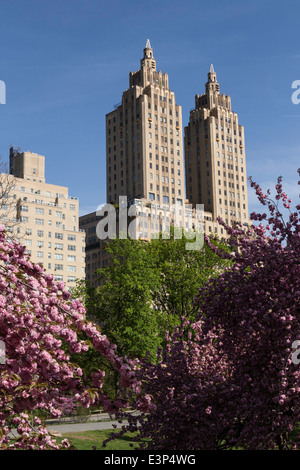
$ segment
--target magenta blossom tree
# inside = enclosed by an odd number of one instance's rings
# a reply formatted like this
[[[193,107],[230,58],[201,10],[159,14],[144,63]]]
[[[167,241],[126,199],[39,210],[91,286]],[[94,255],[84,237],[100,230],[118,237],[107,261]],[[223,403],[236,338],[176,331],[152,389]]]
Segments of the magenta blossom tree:
[[[231,253],[220,252],[207,237],[205,242],[222,257],[231,257],[233,265],[208,282],[199,292],[195,300],[199,308],[198,323],[186,324],[186,328],[194,331],[194,335],[188,335],[186,330],[176,332],[159,358],[157,366],[144,361],[138,373],[150,406],[145,408],[144,416],[130,418],[129,425],[121,431],[134,430],[139,431],[139,438],[150,438],[149,444],[142,444],[147,448],[179,450],[184,449],[294,449],[296,445],[289,435],[300,421],[300,366],[294,359],[293,345],[300,337],[300,244],[299,204],[292,212],[291,201],[283,191],[280,177],[277,182],[275,200],[250,178],[251,185],[269,214],[250,214],[254,224],[246,228],[241,226],[229,227],[219,220],[230,236]]]
[[[166,336],[167,345],[164,349],[159,351],[156,364],[145,361],[141,361],[137,374],[143,385],[143,404],[139,399],[137,404],[141,414],[137,416],[129,413],[120,413],[118,417],[127,419],[128,424],[124,425],[121,431],[114,433],[112,438],[120,437],[129,431],[137,433],[137,438],[130,438],[140,444],[138,449],[155,450],[197,450],[213,449],[221,445],[225,419],[220,420],[219,410],[224,408],[231,395],[227,385],[231,372],[231,368],[223,354],[219,354],[215,346],[216,337],[213,331],[204,334],[202,321],[191,323],[182,318],[183,322],[180,328],[171,335]]]
[[[231,442],[236,446],[252,449],[288,449],[292,444],[288,435],[300,420],[300,367],[293,360],[293,343],[300,338],[300,243],[299,204],[292,212],[291,201],[282,189],[282,179],[278,178],[274,201],[270,196],[270,190],[265,195],[260,186],[249,179],[261,203],[266,207],[268,214],[251,214],[251,220],[261,222],[252,226],[245,234],[242,227],[233,229],[226,227],[227,231],[232,237],[234,265],[233,269],[227,270],[216,279],[212,279],[199,293],[198,302],[201,312],[200,317],[205,319],[205,328],[209,331],[212,327],[218,330],[217,351],[222,350],[234,366],[231,382],[234,411],[231,428],[228,433]]]
[[[101,391],[105,373],[98,369],[88,377],[84,376],[81,369],[70,361],[70,356],[74,353],[85,353],[89,348],[93,348],[111,363],[120,376],[122,386],[128,388],[134,393],[138,393],[139,385],[135,377],[135,362],[118,357],[116,346],[111,344],[96,326],[85,319],[85,310],[79,301],[71,299],[63,284],[54,282],[53,276],[45,273],[41,266],[32,264],[24,247],[15,242],[9,242],[6,237],[4,227],[0,226],[0,344],[5,356],[1,358],[0,371],[0,449],[52,449],[67,448],[70,444],[64,439],[60,446],[37,417],[32,425],[31,413],[42,409],[50,417],[58,417],[75,409],[79,404],[87,407],[98,403],[106,411],[113,412],[126,405],[126,399],[121,397],[113,402]]]

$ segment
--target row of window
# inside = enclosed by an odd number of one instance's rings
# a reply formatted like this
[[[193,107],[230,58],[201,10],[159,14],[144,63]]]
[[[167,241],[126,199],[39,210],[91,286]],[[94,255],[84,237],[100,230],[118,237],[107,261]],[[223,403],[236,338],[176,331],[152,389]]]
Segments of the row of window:
[[[169,187],[167,186],[162,186],[161,188],[162,192],[167,193],[169,193]],[[158,185],[156,185],[156,191],[160,192],[160,186]],[[154,188],[152,183],[150,183],[150,189],[152,192]],[[175,189],[173,188],[171,188],[171,192],[174,196],[175,194]],[[181,196],[181,189],[178,189],[178,196]],[[159,200],[159,195],[157,195],[157,200]]]
[[[161,161],[167,163],[168,163],[169,159],[170,158],[166,155],[161,155]],[[108,173],[111,174],[112,172],[112,168],[110,164],[108,167]],[[170,161],[171,165],[175,164],[174,163],[174,158],[172,157],[171,156]],[[132,161],[132,170],[134,173],[135,169],[134,161]],[[153,156],[152,152],[149,152],[149,159],[152,160]],[[117,170],[117,164],[114,164],[113,169],[115,173]],[[180,159],[177,159],[177,165],[180,165],[181,163]],[[160,155],[156,154],[156,161],[159,161],[159,156]],[[139,170],[141,166],[139,162],[137,165],[137,169]],[[120,164],[121,168],[123,168],[123,162],[121,159]],[[126,174],[128,174],[128,168],[126,168]],[[123,176],[123,170],[121,170],[121,176]],[[126,160],[126,164],[128,164],[128,157]],[[116,161],[116,156],[114,156],[114,161]],[[111,162],[111,159],[109,159],[109,162]],[[188,163],[191,163],[190,159]],[[138,153],[138,157],[139,159],[139,155]]]
[[[44,219],[36,218],[35,219],[35,224],[43,226],[46,225]],[[29,217],[21,215],[19,219],[21,223],[22,222],[25,223],[29,223]],[[56,221],[55,226],[64,230],[66,229],[65,224],[64,224],[61,222]],[[52,220],[48,220],[48,225],[51,226],[52,224]],[[73,231],[77,231],[77,227],[75,226],[73,226]]]
[[[233,173],[228,173],[227,176],[228,174],[228,178],[230,178],[234,179],[234,177]],[[226,173],[224,170],[223,175],[224,179],[226,177]],[[221,176],[220,170],[218,170],[218,176]],[[244,181],[244,177],[242,176],[241,175],[241,180]],[[236,180],[238,180],[238,174],[236,174]],[[231,170],[233,170],[232,168]]]
[[[235,193],[231,191],[229,191],[229,197],[240,199],[240,195],[239,193]],[[224,196],[227,196],[227,192],[228,191],[224,190]],[[245,194],[242,194],[242,199],[245,200]],[[223,194],[222,193],[221,189],[219,189],[219,195]]]
[[[54,280],[57,282],[63,281],[63,276],[61,275],[54,275]],[[76,281],[76,277],[74,276],[68,276],[67,279],[68,282],[74,282]],[[50,268],[48,265],[48,269],[51,269],[51,265]]]
[[[170,183],[169,182],[169,177],[165,176],[160,177],[162,178],[162,182]],[[159,174],[155,174],[155,177],[156,181],[159,181]],[[175,181],[174,178],[170,178],[171,183],[174,184]],[[177,181],[178,185],[181,185],[181,181],[179,178]],[[153,179],[153,173],[150,173],[150,179]]]
[[[158,119],[158,115],[156,113],[154,116],[154,121],[156,122],[160,122],[164,124],[169,124],[169,126],[173,126],[173,119],[169,119],[169,123],[166,116],[160,116],[160,119]],[[120,122],[120,126],[119,130],[120,132],[119,137],[122,138],[123,136],[123,122]],[[148,122],[151,123],[152,121],[152,114],[148,112]],[[179,121],[175,121],[175,124],[176,128],[179,128]],[[115,125],[113,128],[114,135],[117,131],[117,129]],[[139,130],[140,126],[138,122],[136,125],[136,129]],[[111,130],[109,127],[108,132],[108,136],[112,135],[111,134]],[[134,126],[132,126],[131,131],[132,129],[132,134],[134,134]],[[125,128],[125,134],[128,134],[128,130],[129,129]],[[127,127],[128,122],[127,118],[125,122],[125,123]],[[161,108],[163,109],[162,114],[165,114],[164,109],[165,108]],[[132,122],[134,121],[134,117],[132,114]],[[109,136],[109,138],[108,143],[112,142],[111,141]],[[178,117],[178,112],[176,112],[176,117]],[[135,118],[139,118],[138,114]],[[109,154],[111,150],[112,149],[109,149]],[[178,131],[176,135],[179,135]],[[116,141],[116,139],[113,140]]]
[[[76,272],[76,266],[71,265],[67,265],[67,271],[70,272]],[[58,263],[54,265],[55,270],[62,270],[64,269],[64,265]],[[41,259],[44,258],[44,252],[42,251],[37,251],[37,258]],[[32,255],[32,251],[27,249],[26,252],[31,255]],[[50,259],[52,258],[51,253],[48,253],[48,254],[47,258]],[[48,269],[51,269],[51,263],[48,263]],[[82,268],[82,272],[85,272],[85,268],[83,266]],[[61,259],[55,255],[54,259]],[[70,260],[68,259],[68,261],[72,261]]]
[[[55,243],[55,249],[59,249],[62,250],[64,249],[63,244],[59,243]],[[76,251],[76,245],[67,245],[67,249],[70,251]],[[84,247],[82,247],[83,252],[84,251]]]
[[[231,143],[231,138],[228,138],[227,136],[226,141],[230,143]],[[243,152],[243,148],[241,147],[240,147],[240,153],[242,156]],[[220,148],[220,145],[218,141],[215,147]],[[234,151],[236,153],[238,153],[238,150],[235,146]],[[225,150],[225,147],[223,143],[222,146],[222,150]],[[197,150],[199,150],[199,146],[198,145]],[[231,158],[232,160],[232,155]]]
[[[67,240],[70,241],[76,241],[76,235],[70,234],[67,235]],[[55,232],[55,238],[59,239],[63,239],[64,234],[59,232]],[[44,230],[37,230],[37,235],[40,237],[44,237],[45,233]],[[25,230],[26,235],[32,235],[33,232],[31,228],[26,228],[26,232]],[[48,232],[48,238],[52,238],[52,231]],[[83,238],[82,236],[82,242],[86,241],[85,240],[84,236]]]
[[[63,244],[59,243],[55,243],[54,247],[55,247],[56,250],[64,250],[64,248]],[[76,245],[67,245],[68,252],[69,251],[76,251]],[[24,243],[26,247],[27,246],[32,246],[32,240],[30,239],[25,239]],[[46,246],[41,241],[37,241],[37,245],[38,247],[42,247]],[[48,242],[47,246],[49,247],[47,248],[52,248],[52,242]],[[85,247],[82,247],[82,252],[85,252]],[[51,256],[50,252],[47,256]]]
[[[161,146],[161,153],[165,153],[168,154],[168,147]],[[154,148],[152,145],[152,142],[149,142],[149,149],[150,149]],[[170,154],[173,155],[174,153],[174,151],[172,147],[170,150]],[[180,152],[179,148],[176,152],[176,155],[179,156],[180,156]],[[155,144],[155,148],[156,151],[160,150],[159,149],[157,144]]]
[[[230,178],[233,179],[234,179],[234,174],[232,173],[228,173],[227,176],[230,180]],[[241,176],[241,181],[244,182],[244,176]],[[218,180],[218,185],[221,185],[221,180]],[[238,182],[239,178],[238,175],[236,175],[236,179]],[[223,181],[224,186],[226,186],[226,180]],[[226,177],[226,175],[224,171],[223,177]],[[209,172],[207,172],[207,176],[209,176]],[[218,174],[220,177],[219,171]]]
[[[161,165],[161,169],[163,173],[164,172],[168,173],[169,169],[163,165],[162,167]],[[157,172],[160,168],[159,164],[156,164],[155,168]],[[149,168],[152,169],[153,169],[153,164],[151,161],[149,164]],[[179,168],[177,171],[177,175],[180,176],[181,172],[181,171]],[[176,173],[174,172],[174,168],[171,168],[171,174],[172,174]],[[151,173],[150,174],[151,176]]]
[[[235,207],[235,201],[229,201],[229,205]],[[223,204],[222,199],[219,199],[219,204]],[[228,203],[228,202],[225,198],[224,203],[226,206]],[[242,208],[245,210],[246,208],[244,203]],[[240,208],[240,204],[238,201],[237,206],[239,208]]]
[[[41,190],[34,190],[32,187],[30,191],[26,191],[26,187],[19,187],[21,188],[16,188],[23,192],[29,192],[32,194],[41,194]],[[48,192],[45,192],[45,195],[49,197],[56,197],[63,198],[68,197],[63,194],[59,193],[56,193],[56,195],[54,195]],[[34,203],[39,204],[51,205],[54,206],[55,204],[54,202],[52,203],[48,201],[46,202],[40,199],[35,199]],[[76,210],[76,205],[72,203],[69,204],[69,209],[73,211]],[[67,208],[67,203],[63,203],[63,208]],[[16,199],[18,195],[14,194],[14,199]],[[77,199],[72,197],[71,199]]]
[[[225,215],[229,215],[228,214],[235,217],[236,216],[237,216],[239,220],[241,217],[241,213],[239,212],[236,213],[234,210],[229,210],[228,212],[228,209],[224,209]],[[222,209],[221,207],[219,211],[220,215],[224,214],[223,213]],[[247,218],[246,213],[243,213],[243,218],[245,219]],[[227,221],[226,223],[228,223]]]
[[[159,97],[160,101],[166,102],[167,100],[168,99],[164,96],[160,95]],[[156,94],[154,94],[154,99],[156,100],[158,99],[158,95]],[[173,99],[169,98],[169,104],[172,104],[172,100]]]
[[[44,215],[45,213],[45,209],[43,208],[36,207],[35,209],[35,213],[40,215]],[[58,219],[59,218],[65,219],[65,214],[59,211],[55,211],[55,215]],[[29,206],[25,205],[20,205],[20,211],[24,212],[28,212],[29,210]],[[49,210],[49,215],[52,215],[52,210]],[[73,221],[76,221],[76,216],[73,216]]]
[[[28,190],[23,186],[20,187],[16,187],[16,189],[20,190],[22,192],[29,192],[32,194],[42,194],[41,191],[42,190],[31,188],[30,191]],[[55,195],[48,191],[47,191],[44,193],[46,197],[58,197],[62,198],[66,197],[65,194],[60,193],[56,193]]]
[[[228,154],[227,155],[227,159],[229,160],[233,160],[233,156]],[[243,159],[244,158],[240,157],[240,163],[243,164]],[[238,162],[238,158],[239,157],[235,156],[235,162]],[[220,154],[218,151],[217,153],[217,158],[221,157],[220,156]],[[222,153],[222,158],[225,159],[225,153]],[[230,150],[227,151],[232,152],[231,148],[230,146]],[[206,155],[207,157],[208,159],[208,155]]]
[[[64,265],[62,264],[56,264],[55,263],[54,268],[57,272],[57,270],[62,270],[64,269]],[[76,272],[76,266],[68,265],[67,267],[67,271],[70,272]]]
[[[149,199],[154,201],[156,199],[157,202],[158,200],[159,202],[160,198],[159,194],[154,195],[156,194],[155,193],[149,192]],[[162,199],[162,202],[165,203],[169,203],[169,196],[165,195],[164,195]],[[177,203],[181,205],[182,205],[182,199],[178,198],[177,199]],[[175,199],[176,198],[172,197],[172,204],[175,204]]]
[[[76,256],[74,255],[68,255],[67,258],[68,261],[72,262],[76,262]],[[58,259],[63,260],[64,256],[63,254],[59,253],[55,253],[54,256],[55,259]],[[25,239],[25,241],[24,243],[26,247],[31,246],[32,246],[32,240],[30,239]],[[38,248],[42,248],[45,246],[43,242],[39,241],[37,242],[37,246]],[[51,248],[51,243],[49,243],[47,248]],[[48,258],[52,257],[51,256],[51,253],[48,253]],[[82,262],[85,262],[85,258],[82,258]],[[44,255],[39,255],[39,257],[43,256]],[[43,252],[39,252],[37,253],[41,253]]]
[[[154,117],[154,121],[156,122],[160,121],[162,123],[167,123],[167,117],[163,116],[160,116],[160,119],[158,119],[158,114],[155,114]],[[148,114],[148,120],[151,120],[152,122],[152,115],[150,111]],[[173,119],[169,119],[169,125],[172,126],[173,124]],[[179,127],[179,121],[175,121],[176,128],[177,127]],[[165,108],[161,108],[162,111],[160,112],[163,114],[165,114]],[[178,112],[177,110],[176,112],[176,118],[178,118],[179,117]]]
[[[161,134],[163,134],[167,135],[168,131],[168,128],[165,126],[160,126],[161,132]],[[151,129],[152,129],[152,120],[150,121],[148,121],[148,128]],[[172,126],[169,130],[170,135],[173,135],[173,129]],[[155,124],[154,127],[155,131],[158,131],[158,124]],[[180,134],[179,130],[177,128],[176,132],[176,136],[179,136]],[[152,133],[149,132],[149,138],[152,138]],[[158,139],[158,135],[155,134],[156,139]],[[132,128],[132,133],[133,135],[134,131]],[[161,123],[164,123],[164,121],[161,121]],[[116,141],[115,138],[114,136],[114,141]],[[138,136],[140,135],[138,134],[137,134]],[[150,135],[151,133],[151,137]],[[166,122],[165,123],[166,125]]]
[[[220,125],[220,128],[221,132],[224,132],[224,126],[222,125]],[[230,133],[231,133],[231,128],[229,127],[225,127],[226,130],[227,128],[227,132]],[[219,130],[219,127],[217,123],[215,126],[216,131],[217,130]],[[242,135],[241,131],[239,131],[239,137],[243,136]],[[236,130],[235,128],[234,131],[234,135],[237,135]],[[231,123],[230,122],[230,121],[229,117],[227,122]],[[205,127],[205,128],[207,132],[207,127]],[[235,121],[233,123],[235,126]],[[225,119],[227,119],[226,117]]]
[[[43,208],[35,208],[35,213],[41,215],[45,215],[45,209]],[[58,218],[62,218],[64,221],[65,219],[65,214],[59,211],[55,211],[55,216]],[[29,212],[29,206],[25,205],[20,205],[20,211],[23,212]],[[76,216],[72,216],[73,221],[75,222],[76,220]],[[52,215],[52,210],[49,210],[49,215]]]

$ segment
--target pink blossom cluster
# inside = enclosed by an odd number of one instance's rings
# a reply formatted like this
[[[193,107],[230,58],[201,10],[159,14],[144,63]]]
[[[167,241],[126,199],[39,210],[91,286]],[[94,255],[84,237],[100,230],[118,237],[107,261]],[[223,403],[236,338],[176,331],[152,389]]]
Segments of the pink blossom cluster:
[[[181,328],[176,330],[172,335],[166,335],[166,346],[158,352],[157,363],[153,364],[145,360],[141,362],[141,367],[137,373],[143,384],[143,392],[135,404],[142,413],[137,416],[124,413],[119,414],[120,419],[126,418],[128,422],[121,431],[116,432],[113,437],[119,437],[127,432],[138,432],[138,436],[133,441],[139,442],[139,448],[150,450],[180,450],[213,449],[217,446],[216,436],[221,433],[223,422],[218,414],[220,409],[230,398],[230,392],[227,388],[227,381],[231,376],[230,367],[225,356],[219,354],[214,345],[216,337],[213,331],[203,334],[203,320],[191,323],[184,319]],[[215,431],[211,433],[207,432],[210,427]],[[146,444],[140,441],[150,439]]]
[[[107,411],[113,412],[126,405],[125,399],[120,399],[112,403],[102,390],[104,375],[103,370],[96,371],[89,377],[83,376],[82,369],[70,361],[70,355],[74,353],[84,354],[91,346],[108,360],[120,374],[122,382],[135,393],[139,390],[139,384],[135,376],[135,363],[118,356],[117,350],[101,332],[98,327],[86,320],[84,307],[78,300],[74,300],[66,290],[63,283],[56,283],[51,275],[47,274],[40,265],[33,264],[22,245],[7,240],[4,226],[0,227],[0,339],[5,343],[6,362],[0,365],[0,449],[52,449],[65,448],[69,445],[65,440],[59,446],[44,426],[33,425],[28,417],[29,413],[41,410],[48,413],[49,417],[58,417],[73,410],[80,404],[88,407],[94,404],[102,405]],[[17,430],[18,440],[13,438],[12,430]],[[86,336],[87,340],[79,339]]]
[[[300,337],[300,243],[299,204],[292,212],[291,202],[282,189],[281,177],[276,186],[276,197],[274,202],[250,177],[251,186],[255,188],[259,200],[266,208],[269,214],[252,214],[253,221],[259,221],[258,225],[230,227],[220,220],[230,236],[228,243],[230,250],[223,251],[206,236],[206,243],[223,258],[231,258],[232,264],[216,277],[212,278],[200,289],[195,301],[199,307],[197,322],[193,324],[186,322],[181,330],[166,338],[166,346],[159,354],[157,364],[151,364],[145,360],[136,376],[141,380],[143,393],[139,398],[139,404],[142,414],[138,417],[126,416],[130,423],[121,432],[138,431],[137,443],[143,438],[150,439],[149,443],[140,445],[149,449],[188,450],[205,449],[295,449],[296,443],[291,440],[290,433],[300,423],[300,367],[292,361],[292,343]]]
[[[197,300],[201,311],[199,318],[205,318],[205,332],[213,328],[218,331],[216,346],[219,353],[223,352],[233,365],[231,380],[232,393],[228,409],[233,406],[232,422],[228,434],[236,446],[252,449],[271,449],[277,446],[282,450],[292,445],[287,436],[300,421],[300,368],[292,362],[292,343],[300,337],[300,242],[299,205],[291,212],[291,201],[282,189],[281,178],[277,180],[275,202],[270,197],[270,190],[265,195],[261,188],[249,178],[261,203],[268,208],[269,215],[252,213],[251,219],[255,221],[266,220],[266,225],[253,225],[245,232],[241,227],[233,229],[223,224],[231,236],[233,268],[228,269],[217,278],[211,280],[199,293]],[[280,201],[284,209],[280,209]]]

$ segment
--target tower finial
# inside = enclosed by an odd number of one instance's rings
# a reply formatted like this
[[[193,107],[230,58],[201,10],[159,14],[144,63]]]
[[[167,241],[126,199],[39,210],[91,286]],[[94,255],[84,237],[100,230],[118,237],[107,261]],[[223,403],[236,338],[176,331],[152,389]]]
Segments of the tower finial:
[[[215,73],[214,68],[212,63],[210,66],[210,71],[208,72],[212,73]]]
[[[151,40],[147,39],[146,44],[146,48],[150,48],[151,50],[151,46],[150,41]]]

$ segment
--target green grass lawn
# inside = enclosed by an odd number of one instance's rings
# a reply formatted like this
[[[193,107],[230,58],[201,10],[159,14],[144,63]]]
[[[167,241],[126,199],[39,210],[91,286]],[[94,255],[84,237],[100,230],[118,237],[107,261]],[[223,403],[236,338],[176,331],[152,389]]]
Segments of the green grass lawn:
[[[96,430],[90,431],[69,433],[63,434],[63,438],[67,438],[72,446],[73,446],[78,450],[92,450],[94,446],[98,450],[132,450],[139,445],[131,440],[134,434],[130,433],[126,433],[126,435],[120,438],[113,440],[108,443],[106,447],[102,447],[102,443],[109,437],[113,430]],[[134,447],[130,447],[130,443],[133,443]]]
[[[94,447],[98,450],[132,450],[139,445],[131,440],[135,433],[126,433],[126,435],[120,438],[113,440],[108,443],[106,447],[102,447],[102,444],[110,435],[114,431],[111,429],[109,430],[99,430],[80,432],[69,433],[63,434],[63,438],[67,438],[72,446],[73,446],[78,450],[92,450]],[[292,434],[295,435],[299,434],[300,429],[296,428]],[[133,447],[130,446],[130,443],[133,443]],[[142,440],[145,442],[147,440]]]

